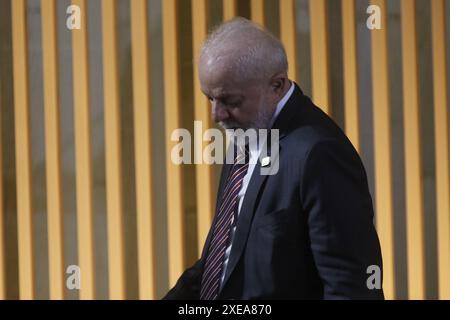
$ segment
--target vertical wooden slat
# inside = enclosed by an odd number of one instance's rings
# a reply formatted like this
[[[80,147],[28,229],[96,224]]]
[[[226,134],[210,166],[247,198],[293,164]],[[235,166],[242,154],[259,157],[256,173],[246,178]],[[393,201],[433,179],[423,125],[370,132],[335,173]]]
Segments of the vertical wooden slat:
[[[19,294],[21,299],[33,299],[35,294],[34,255],[33,245],[32,196],[31,155],[31,139],[30,132],[28,82],[27,24],[26,11],[26,0],[17,0],[12,2],[12,25],[13,59],[14,96],[16,161],[17,193],[17,208],[18,244],[19,266]]]
[[[356,23],[355,0],[342,0],[342,26],[343,62],[344,91],[345,111],[345,127],[346,133],[357,151],[360,151],[359,126],[358,91],[358,71],[357,67],[358,61],[357,57],[356,34]]]
[[[80,17],[80,30],[76,29],[72,30],[72,45],[74,94],[74,119],[75,141],[76,181],[77,207],[78,251],[78,258],[81,275],[80,299],[95,299],[95,293],[93,229],[92,192],[92,174],[91,151],[90,105],[89,98],[89,77],[88,54],[87,13],[86,0],[72,0],[72,4],[79,6],[81,14]]]
[[[103,62],[104,104],[105,130],[105,146],[106,180],[107,218],[108,242],[109,289],[110,299],[123,299],[126,297],[125,277],[124,242],[123,211],[122,190],[121,137],[120,112],[119,81],[117,54],[116,9],[116,0],[102,0]]]
[[[407,254],[408,282],[409,298],[414,299],[425,299],[425,292],[424,229],[423,204],[423,191],[421,169],[421,151],[419,95],[417,48],[416,21],[415,14],[416,10],[415,5],[415,0],[402,0],[401,5],[401,14],[403,66],[404,126],[405,150],[406,219],[407,225]]]
[[[380,6],[381,12],[381,30],[376,29],[371,32],[372,38],[372,73],[373,95],[374,141],[375,182],[376,198],[376,217],[378,234],[380,239],[383,254],[384,290],[387,299],[391,299],[395,298],[394,257],[393,221],[392,198],[392,183],[391,144],[390,114],[389,109],[389,86],[387,44],[387,21],[386,17],[387,13],[385,0],[372,0],[372,4]]]
[[[327,20],[328,22],[326,0],[311,0],[309,3],[310,8],[311,30],[311,57],[312,87],[314,104],[315,103],[327,113],[330,114],[331,110],[330,101],[329,65],[328,46],[328,29]]]
[[[202,43],[207,35],[207,26],[208,22],[207,17],[208,9],[207,4],[207,0],[192,0],[192,18],[196,23],[193,24],[193,39],[194,73],[194,116],[196,121],[201,121],[203,130],[210,129],[212,125],[209,102],[201,91],[198,70],[198,61]],[[214,212],[214,175],[213,166],[205,163],[196,164],[196,179],[197,211],[198,249],[201,253],[208,231],[211,226],[212,219]],[[195,150],[197,159],[202,162],[202,158],[203,148],[200,150]],[[196,132],[195,137],[203,137],[203,132]],[[206,144],[202,143],[203,146]]]
[[[237,1],[239,0],[223,0],[223,20],[226,21],[235,17],[236,16],[237,16],[238,7],[237,6]]]
[[[448,115],[449,102],[447,89],[448,79],[446,75],[447,65],[446,48],[445,11],[445,4],[444,0],[432,0],[431,5],[433,68],[434,100],[434,105],[436,167],[437,228],[438,234],[438,267],[439,299],[450,299],[450,194],[450,169],[448,131],[449,130]]]
[[[259,24],[264,26],[266,21],[264,20],[266,19],[265,14],[265,7],[264,0],[251,0],[250,4],[251,16],[251,20]]]
[[[154,232],[154,222],[152,181],[151,122],[151,110],[149,64],[150,64],[148,31],[147,0],[134,0],[130,3],[131,23],[132,61],[134,113],[134,128],[136,168],[137,223],[138,243],[139,295],[140,299],[155,299],[155,256],[153,236]]]
[[[298,81],[297,66],[296,30],[295,1],[293,0],[283,0],[279,2],[280,8],[280,34],[281,40],[285,48],[288,60],[289,66],[289,78],[295,81]]]
[[[4,112],[2,102],[2,88],[1,77],[0,80],[0,300],[6,300],[6,255],[5,244],[4,221],[5,217],[4,213],[3,190],[3,143],[2,145],[3,138],[2,119]]]
[[[182,187],[183,183],[182,167],[172,162],[171,157],[171,149],[175,144],[171,139],[172,133],[183,126],[181,124],[180,83],[179,45],[178,20],[178,0],[163,0],[163,38],[164,60],[164,84],[165,114],[166,146],[167,193],[167,212],[168,234],[169,258],[169,285],[173,286],[185,268],[184,232],[184,217],[183,213],[184,205],[184,200]]]
[[[59,96],[58,62],[57,43],[56,16],[56,0],[41,0],[42,28],[42,38],[44,90],[45,132],[46,156],[47,192],[48,220],[48,243],[49,265],[50,299],[64,299],[65,281],[64,259],[63,250],[64,246],[63,237],[63,217],[62,194],[60,148],[60,127]]]

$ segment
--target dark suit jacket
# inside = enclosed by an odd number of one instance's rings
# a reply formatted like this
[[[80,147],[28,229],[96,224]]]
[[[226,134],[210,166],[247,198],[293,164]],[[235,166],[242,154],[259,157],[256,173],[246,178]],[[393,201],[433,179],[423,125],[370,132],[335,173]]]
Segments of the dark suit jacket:
[[[368,266],[377,265],[382,271],[382,261],[379,241],[373,223],[373,208],[365,171],[361,160],[351,143],[339,127],[306,96],[296,84],[295,90],[272,127],[280,130],[279,169],[277,174],[270,176],[260,174],[260,162],[256,165],[244,198],[238,221],[224,281],[217,299],[380,299],[384,298],[382,289],[367,289]],[[174,288],[170,290],[164,299],[199,299],[200,285],[205,257],[212,234],[210,230],[201,258],[181,276]],[[218,195],[221,195],[231,165],[223,165]]]

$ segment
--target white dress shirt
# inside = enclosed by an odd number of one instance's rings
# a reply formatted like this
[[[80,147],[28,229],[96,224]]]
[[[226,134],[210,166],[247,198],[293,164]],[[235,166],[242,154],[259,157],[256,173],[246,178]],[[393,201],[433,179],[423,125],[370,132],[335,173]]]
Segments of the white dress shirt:
[[[250,156],[248,170],[245,176],[244,176],[241,189],[238,195],[239,202],[238,207],[238,217],[240,212],[245,194],[249,183],[257,162],[257,160],[261,151],[261,147],[259,143],[257,148],[255,144],[250,144],[249,147]],[[269,125],[271,129],[275,121],[281,111],[291,96],[295,88],[294,82],[291,82],[291,87],[284,96],[278,103]],[[230,244],[227,248],[225,252],[224,263],[221,280],[221,286],[223,282],[228,262],[231,251],[232,243],[234,236],[236,228],[236,223],[231,232],[231,239]]]

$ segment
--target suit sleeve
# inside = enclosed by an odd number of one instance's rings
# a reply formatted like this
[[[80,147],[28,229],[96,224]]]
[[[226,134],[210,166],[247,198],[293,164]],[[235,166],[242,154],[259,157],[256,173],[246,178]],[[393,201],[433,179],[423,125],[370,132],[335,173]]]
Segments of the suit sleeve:
[[[191,267],[184,272],[179,279],[176,284],[163,298],[163,300],[198,300],[200,297],[200,290],[203,264],[201,258]]]
[[[371,265],[379,268],[380,283],[382,283],[382,265],[380,245],[373,222],[373,210],[371,197],[369,192],[365,170],[358,155],[351,145],[333,140],[326,140],[315,144],[310,150],[303,166],[303,176],[300,189],[303,206],[307,216],[311,249],[318,272],[323,284],[324,299],[384,299],[382,288],[369,288],[367,282],[371,274],[368,269]]]

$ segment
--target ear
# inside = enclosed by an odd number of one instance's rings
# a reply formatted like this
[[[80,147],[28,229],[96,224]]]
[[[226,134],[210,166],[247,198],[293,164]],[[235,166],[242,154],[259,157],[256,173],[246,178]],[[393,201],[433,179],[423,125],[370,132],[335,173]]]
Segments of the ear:
[[[288,84],[288,79],[286,73],[282,72],[284,73],[279,73],[273,76],[270,80],[270,86],[274,94],[281,98],[284,93],[287,82]]]

